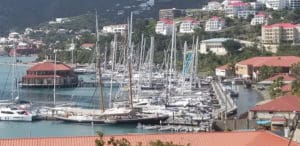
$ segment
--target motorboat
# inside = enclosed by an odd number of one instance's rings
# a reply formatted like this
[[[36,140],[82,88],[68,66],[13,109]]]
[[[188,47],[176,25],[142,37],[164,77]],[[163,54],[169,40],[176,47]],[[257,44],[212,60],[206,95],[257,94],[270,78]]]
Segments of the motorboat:
[[[0,121],[27,121],[29,122],[34,120],[36,116],[36,114],[34,114],[28,111],[15,108],[3,107],[5,108],[0,108]]]

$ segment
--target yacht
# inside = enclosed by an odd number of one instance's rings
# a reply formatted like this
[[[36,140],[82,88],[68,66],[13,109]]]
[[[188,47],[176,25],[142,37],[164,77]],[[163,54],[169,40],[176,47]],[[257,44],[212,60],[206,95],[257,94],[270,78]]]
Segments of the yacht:
[[[36,115],[28,111],[15,108],[10,108],[4,107],[6,108],[0,108],[0,121],[27,121],[29,122],[34,120],[36,116]]]

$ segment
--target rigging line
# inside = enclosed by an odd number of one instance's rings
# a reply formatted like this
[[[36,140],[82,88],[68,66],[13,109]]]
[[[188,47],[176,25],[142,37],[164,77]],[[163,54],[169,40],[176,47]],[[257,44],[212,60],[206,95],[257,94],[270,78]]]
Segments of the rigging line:
[[[4,95],[4,91],[7,91],[5,90],[7,86],[6,87],[8,80],[9,76],[10,78],[10,73],[12,69],[12,67],[10,64],[9,73],[8,72],[6,80],[4,86],[4,87],[1,93],[1,99]]]
[[[98,88],[96,87],[95,86],[94,91],[91,97],[89,102],[89,106],[95,109],[96,108],[96,104],[95,106],[94,102],[92,102],[96,94],[96,92]]]

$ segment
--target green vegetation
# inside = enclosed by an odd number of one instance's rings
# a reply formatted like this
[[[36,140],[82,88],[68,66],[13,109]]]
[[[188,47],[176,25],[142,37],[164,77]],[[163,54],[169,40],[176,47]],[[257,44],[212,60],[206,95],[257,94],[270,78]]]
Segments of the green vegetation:
[[[97,134],[99,137],[99,139],[96,139],[95,142],[96,146],[112,145],[113,146],[131,146],[130,142],[126,139],[124,138],[120,139],[116,139],[113,137],[112,137],[107,141],[105,141],[103,137],[105,135],[101,132],[97,132]],[[173,144],[173,142],[163,142],[159,140],[155,140],[157,141],[152,141],[148,144],[145,145],[154,146],[183,146],[181,145]],[[137,146],[143,146],[143,145],[140,141]]]
[[[283,85],[283,77],[279,77],[275,80],[274,80],[272,84],[269,88],[269,93],[272,99],[273,99],[275,98],[283,95],[283,93],[281,89],[281,88]]]

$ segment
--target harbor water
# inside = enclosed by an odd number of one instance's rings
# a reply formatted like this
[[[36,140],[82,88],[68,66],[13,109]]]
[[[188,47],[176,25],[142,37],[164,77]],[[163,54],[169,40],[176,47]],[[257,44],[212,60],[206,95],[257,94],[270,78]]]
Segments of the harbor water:
[[[159,131],[137,129],[135,125],[105,125],[83,124],[69,124],[58,121],[47,121],[25,122],[14,122],[0,121],[0,138],[32,137],[42,137],[73,136],[82,136],[95,135],[96,131],[104,132],[104,134],[114,134],[137,133],[150,133],[157,132]],[[56,90],[56,96],[57,104],[71,103],[88,108],[99,108],[99,96],[98,89],[94,87],[85,87],[83,88],[65,88]],[[16,88],[15,97],[19,95],[19,99],[27,100],[39,105],[51,105],[53,102],[53,89],[30,89]],[[10,64],[10,57],[2,57],[0,59],[0,99],[11,99],[12,87],[12,67]],[[239,97],[235,100],[238,107],[238,114],[242,114],[262,99],[256,91],[251,89],[246,89],[241,86],[238,86],[239,90]],[[21,64],[16,67],[16,77],[21,80],[21,76],[25,74],[30,65],[26,64]],[[105,101],[105,105],[108,106],[109,94],[109,88],[104,88]],[[18,59],[24,62],[29,62],[35,59],[34,57],[22,57]],[[117,94],[118,89],[116,87],[113,91],[113,95]]]

